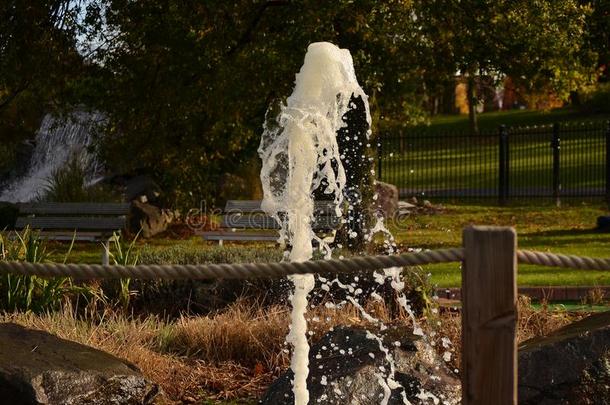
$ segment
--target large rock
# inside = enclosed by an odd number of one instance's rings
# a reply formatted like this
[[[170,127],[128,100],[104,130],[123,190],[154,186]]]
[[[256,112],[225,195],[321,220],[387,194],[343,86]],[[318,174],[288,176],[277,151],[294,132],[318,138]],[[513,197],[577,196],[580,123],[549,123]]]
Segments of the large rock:
[[[588,404],[610,404],[610,311],[594,315],[555,331],[548,337],[532,339],[522,344],[519,349],[519,405],[569,404],[573,405]]]
[[[392,218],[398,209],[399,199],[399,193],[398,188],[394,185],[386,183],[379,181],[375,181],[375,192],[377,196],[375,203],[376,208],[383,214],[385,218]]]
[[[132,203],[129,216],[129,227],[131,232],[134,233],[140,232],[140,235],[145,238],[150,238],[166,230],[168,226],[173,220],[173,216],[170,211],[162,209],[154,205],[135,200]]]
[[[127,201],[143,199],[149,202],[156,202],[161,194],[161,189],[153,179],[145,175],[139,175],[125,180],[125,197]]]
[[[0,327],[0,401],[4,404],[18,405],[33,404],[152,404],[159,395],[159,387],[144,378],[136,367],[104,352],[73,342],[61,339],[42,331],[30,330],[15,324],[3,323]]]
[[[307,383],[310,395],[310,404],[333,404],[378,405],[384,397],[383,375],[387,375],[391,366],[380,346],[379,341],[371,337],[366,330],[350,327],[340,327],[327,334],[310,349],[310,372]],[[422,399],[429,398],[429,403],[456,404],[460,401],[460,383],[437,357],[432,347],[419,337],[414,335],[412,329],[404,327],[391,327],[379,335],[384,346],[389,351],[395,362],[395,379],[402,387],[385,387],[392,388],[388,404],[403,404],[403,393],[411,403],[427,403]],[[294,404],[291,381],[293,377],[292,371],[288,371],[278,378],[270,387],[261,401],[265,405]],[[435,403],[433,397],[440,401]]]

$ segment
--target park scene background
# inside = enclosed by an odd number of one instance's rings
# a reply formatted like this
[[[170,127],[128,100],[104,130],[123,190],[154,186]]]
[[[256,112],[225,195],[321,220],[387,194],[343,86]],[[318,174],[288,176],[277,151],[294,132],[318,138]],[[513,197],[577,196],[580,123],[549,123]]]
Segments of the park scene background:
[[[0,260],[47,263],[101,263],[102,242],[56,241],[34,228],[19,226],[21,203],[129,203],[126,226],[112,237],[108,246],[111,265],[271,262],[282,261],[284,249],[273,242],[207,241],[201,235],[221,229],[228,200],[262,200],[258,149],[264,124],[272,122],[290,95],[309,44],[325,40],[350,51],[358,81],[369,99],[372,133],[364,151],[370,166],[362,181],[373,186],[381,200],[375,201],[364,193],[364,203],[383,210],[397,250],[404,252],[462,246],[462,230],[470,224],[514,226],[520,249],[609,258],[610,144],[610,3],[592,0],[481,1],[205,1],[48,0],[36,2],[4,0],[0,2],[0,202]],[[289,365],[287,285],[277,282],[120,281],[76,283],[66,278],[53,283],[35,277],[3,275],[0,284],[0,319],[98,348],[135,364],[147,379],[160,386],[168,403],[256,403]],[[520,289],[518,332],[519,341],[547,335],[572,322],[609,308],[610,272],[520,265],[517,280]],[[403,276],[414,310],[440,354],[451,353],[447,366],[459,380],[460,302],[456,292],[461,285],[461,263],[442,263],[413,268]],[[338,325],[365,326],[371,322],[350,304],[330,309],[324,297],[314,299],[309,317],[312,344]],[[336,247],[335,256],[345,257],[386,252],[383,236]],[[412,324],[412,317],[394,308],[389,299],[364,305],[387,324]],[[442,338],[455,342],[448,350]]]

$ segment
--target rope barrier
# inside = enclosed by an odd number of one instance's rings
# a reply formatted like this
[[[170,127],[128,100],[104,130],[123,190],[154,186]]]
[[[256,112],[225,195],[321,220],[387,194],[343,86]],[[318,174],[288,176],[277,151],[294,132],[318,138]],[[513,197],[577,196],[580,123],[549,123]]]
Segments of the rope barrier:
[[[571,268],[586,270],[610,270],[610,259],[583,257],[572,255],[555,254],[551,253],[523,250],[518,250],[517,253],[518,263],[530,264],[554,267]]]
[[[322,260],[298,262],[252,263],[218,264],[190,265],[149,265],[145,264],[134,266],[83,264],[37,263],[19,262],[0,262],[0,273],[9,273],[23,275],[34,275],[44,277],[71,277],[77,279],[101,279],[124,278],[151,279],[237,279],[281,277],[293,274],[322,273],[346,273],[375,270],[396,267],[460,261],[463,259],[463,248],[458,248],[417,252],[388,256],[365,256],[343,259]]]
[[[320,273],[349,273],[384,269],[386,268],[462,261],[464,257],[464,248],[451,248],[393,255],[365,256],[343,259],[321,260],[301,262],[249,263],[186,265],[151,265],[145,264],[133,266],[85,264],[36,263],[22,262],[0,262],[0,274],[7,273],[22,275],[34,275],[48,278],[55,277],[70,277],[81,280],[90,279],[109,279],[126,278],[149,279],[224,279],[275,278],[295,274]],[[604,259],[522,250],[518,250],[517,255],[518,263],[557,267],[596,270],[610,270],[610,259]]]

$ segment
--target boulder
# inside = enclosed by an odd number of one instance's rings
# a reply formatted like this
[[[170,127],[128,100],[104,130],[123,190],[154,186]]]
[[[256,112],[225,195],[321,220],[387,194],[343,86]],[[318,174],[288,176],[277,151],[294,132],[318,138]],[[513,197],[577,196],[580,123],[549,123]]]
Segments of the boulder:
[[[398,209],[399,199],[399,193],[397,187],[394,185],[386,183],[379,181],[375,181],[375,192],[377,196],[375,203],[375,207],[383,214],[385,218],[391,218],[395,213]]]
[[[161,190],[157,183],[153,179],[146,175],[138,175],[125,180],[125,197],[127,201],[138,200],[145,202],[155,202],[161,194]]]
[[[589,317],[560,329],[546,337],[530,339],[519,347],[518,372],[519,405],[576,404],[610,404],[610,312],[603,312]]]
[[[104,352],[73,342],[61,339],[43,331],[31,330],[12,323],[2,323],[0,327],[0,396],[2,403],[15,405],[28,404],[151,404],[161,397],[159,387],[144,378],[136,367]]]
[[[134,200],[131,205],[129,217],[129,230],[134,234],[140,231],[140,235],[145,238],[149,238],[165,231],[173,219],[173,215],[170,210],[165,210],[148,203]]]
[[[458,404],[460,400],[460,383],[436,355],[432,347],[421,338],[414,335],[412,328],[402,327],[391,327],[378,334],[384,348],[388,350],[394,360],[395,373],[394,379],[400,386],[383,377],[388,375],[391,365],[380,346],[380,342],[365,330],[353,327],[338,327],[321,338],[310,350],[309,363],[310,371],[307,382],[310,395],[310,404],[335,404],[378,405],[384,397],[384,388],[391,390],[388,404],[403,404],[403,395],[412,403],[420,403],[426,398],[441,404]],[[262,399],[262,405],[294,404],[291,381],[294,374],[289,370],[279,377],[270,387]]]

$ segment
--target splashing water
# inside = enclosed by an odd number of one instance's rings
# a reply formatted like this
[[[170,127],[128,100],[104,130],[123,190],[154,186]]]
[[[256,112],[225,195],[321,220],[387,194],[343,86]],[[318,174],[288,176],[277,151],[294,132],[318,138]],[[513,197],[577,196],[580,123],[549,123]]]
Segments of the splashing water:
[[[297,76],[294,90],[279,114],[273,125],[266,124],[259,149],[259,154],[263,163],[261,174],[264,196],[262,208],[280,223],[280,241],[290,241],[289,260],[299,262],[311,259],[313,252],[312,240],[316,240],[329,258],[331,252],[326,243],[315,235],[311,226],[314,208],[313,191],[324,187],[324,193],[333,198],[337,216],[341,215],[341,206],[346,178],[336,138],[337,131],[346,124],[341,118],[351,108],[349,101],[352,96],[360,96],[365,101],[368,121],[370,125],[367,97],[357,81],[350,52],[329,43],[322,42],[309,45],[303,66]],[[305,316],[308,295],[315,285],[314,275],[296,275],[290,277],[294,285],[294,292],[291,298],[292,308],[290,332],[286,340],[293,346],[291,367],[294,373],[293,391],[296,405],[308,404],[309,394],[306,385],[309,347],[306,336],[307,326]]]
[[[369,128],[371,122],[367,97],[357,82],[350,52],[332,44],[323,42],[309,45],[303,66],[296,77],[295,89],[276,116],[269,111],[259,149],[259,154],[262,160],[261,180],[264,194],[262,209],[276,219],[280,225],[279,241],[292,247],[287,257],[291,261],[302,262],[312,258],[313,250],[312,241],[316,241],[327,259],[332,253],[327,241],[316,236],[312,229],[314,206],[314,191],[319,195],[321,191],[334,201],[337,216],[342,216],[341,207],[347,182],[346,175],[337,141],[337,134],[346,128],[345,114],[357,106],[349,101],[360,96],[364,103],[366,121]],[[290,366],[294,373],[293,388],[296,405],[308,404],[309,394],[306,383],[309,370],[309,347],[306,335],[308,326],[305,317],[309,294],[315,286],[314,275],[291,275],[294,289],[291,299],[292,307],[290,331],[286,341],[294,347]],[[402,268],[391,268],[373,275],[381,285],[389,279],[397,295],[397,300],[412,320],[415,335],[424,336],[404,294],[404,284],[401,280]],[[377,380],[384,391],[380,404],[388,404],[391,391],[402,386],[395,380],[395,367],[393,357],[377,335],[368,332],[367,337],[377,342],[389,365],[389,370],[376,373]],[[356,307],[365,319],[384,330],[386,326],[379,320],[367,313],[357,299],[361,290],[340,282],[338,278],[330,280],[319,277],[322,289],[327,291],[334,284],[348,292],[347,301]],[[380,233],[384,235],[384,247],[388,254],[397,253],[396,244],[392,235],[385,226],[383,217],[378,216],[375,224],[365,235],[365,239],[372,241],[373,236]],[[438,399],[422,389],[419,395],[436,403]],[[404,404],[409,404],[404,388],[400,394]],[[323,385],[327,376],[322,376]]]
[[[100,166],[95,155],[88,152],[87,147],[91,144],[93,127],[105,118],[99,113],[73,112],[66,120],[61,120],[49,113],[44,117],[35,139],[35,146],[25,175],[12,181],[0,194],[0,200],[14,202],[27,202],[36,198],[45,187],[53,173],[67,163],[70,158],[76,155],[88,170],[88,183],[93,183],[99,171]]]

